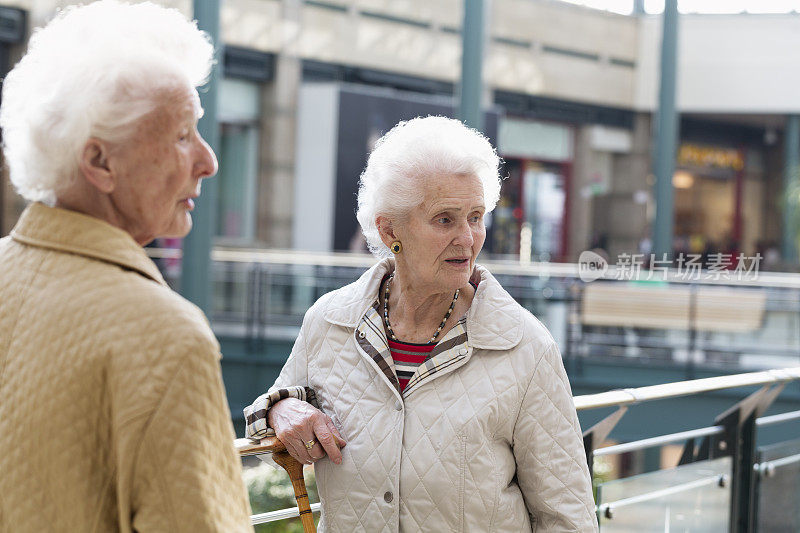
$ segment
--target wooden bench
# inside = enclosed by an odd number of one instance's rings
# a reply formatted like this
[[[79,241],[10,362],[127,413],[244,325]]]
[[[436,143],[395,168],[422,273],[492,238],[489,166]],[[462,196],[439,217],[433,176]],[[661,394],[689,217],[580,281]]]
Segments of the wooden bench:
[[[721,287],[698,287],[693,290],[687,286],[648,286],[608,282],[593,282],[585,286],[581,303],[580,322],[585,325],[662,329],[671,329],[722,332],[748,332],[760,329],[763,321],[766,304],[766,295],[763,291]]]
[[[585,345],[582,349],[589,350],[598,345],[625,347],[625,355],[634,356],[639,354],[639,337],[642,329],[661,331],[674,330],[691,332],[688,345],[671,345],[666,339],[654,346],[644,346],[652,349],[652,354],[662,353],[662,356],[672,357],[674,348],[695,350],[695,332],[711,333],[744,333],[757,331],[762,327],[766,308],[766,293],[760,290],[725,287],[676,285],[664,285],[617,282],[594,282],[584,285],[578,316],[581,342]],[[592,333],[584,339],[584,326],[622,329],[621,340],[616,342],[605,342],[594,340],[602,336]],[[718,354],[725,357],[736,352],[735,348],[728,354]]]

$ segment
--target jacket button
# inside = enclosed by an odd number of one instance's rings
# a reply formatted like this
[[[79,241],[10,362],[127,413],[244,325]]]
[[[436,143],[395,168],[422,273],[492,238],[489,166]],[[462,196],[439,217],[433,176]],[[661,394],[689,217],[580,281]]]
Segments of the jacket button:
[[[467,348],[461,348],[459,351],[459,355],[461,355],[463,356],[467,354]]]
[[[391,503],[393,499],[393,495],[391,491],[387,491],[386,493],[385,491],[384,498],[385,502],[390,503]]]
[[[364,331],[360,331],[358,334],[358,337],[364,339],[366,335]]]
[[[403,407],[401,402],[399,400],[395,405],[395,409],[398,411],[402,411]]]

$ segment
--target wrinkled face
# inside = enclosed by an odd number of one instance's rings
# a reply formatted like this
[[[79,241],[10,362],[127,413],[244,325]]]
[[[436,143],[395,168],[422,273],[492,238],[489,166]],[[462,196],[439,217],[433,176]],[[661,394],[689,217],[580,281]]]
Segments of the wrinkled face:
[[[483,186],[477,176],[452,174],[420,180],[425,200],[410,212],[407,219],[395,225],[395,233],[403,245],[403,251],[395,256],[399,268],[409,273],[413,282],[430,288],[432,292],[453,291],[466,285],[473,270],[476,258],[483,246],[486,234],[483,217],[485,210]]]
[[[109,158],[109,167],[116,179],[116,185],[110,196],[122,228],[129,232],[139,244],[145,244],[157,237],[185,237],[192,227],[191,212],[194,208],[194,199],[200,195],[201,180],[216,173],[217,167],[216,157],[197,129],[197,123],[202,113],[196,91],[192,87],[164,90],[159,96],[159,103],[154,111],[142,118],[132,138],[111,150]]]

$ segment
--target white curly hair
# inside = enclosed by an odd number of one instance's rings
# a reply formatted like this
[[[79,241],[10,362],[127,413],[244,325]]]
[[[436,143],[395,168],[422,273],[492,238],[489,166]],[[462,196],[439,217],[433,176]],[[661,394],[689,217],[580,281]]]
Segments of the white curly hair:
[[[0,120],[3,133],[5,157],[10,171],[10,178],[19,194],[28,200],[54,205],[59,191],[66,189],[78,174],[78,161],[85,142],[92,137],[115,143],[123,142],[133,134],[138,120],[156,108],[163,90],[199,87],[208,78],[213,62],[213,46],[209,37],[177,10],[164,8],[151,3],[128,4],[114,0],[102,0],[85,6],[72,6],[62,10],[46,26],[35,31],[30,40],[27,53],[4,80]]]
[[[499,157],[487,138],[477,131],[466,126],[460,121],[440,116],[428,116],[401,122],[379,139],[369,157],[367,165],[360,178],[359,184],[357,217],[370,251],[378,257],[386,257],[391,253],[381,240],[376,221],[378,216],[386,216],[392,219],[402,218],[424,201],[418,179],[434,179],[438,176],[449,174],[478,176],[483,186],[486,212],[491,212],[496,205],[500,195]]]

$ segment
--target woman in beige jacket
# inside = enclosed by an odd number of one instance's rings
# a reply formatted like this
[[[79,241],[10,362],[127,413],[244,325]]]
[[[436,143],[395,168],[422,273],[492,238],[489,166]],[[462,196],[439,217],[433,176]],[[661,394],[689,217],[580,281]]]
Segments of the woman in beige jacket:
[[[206,36],[176,11],[147,4],[132,6],[105,0],[87,6],[68,9],[32,37],[28,53],[5,79],[0,119],[11,180],[23,196],[31,202],[11,234],[0,243],[0,532],[225,532],[252,531],[240,463],[233,449],[233,431],[221,377],[218,345],[201,311],[171,291],[141,246],[158,236],[185,236],[191,227],[190,214],[202,180],[216,173],[216,158],[195,128],[201,111],[195,87],[208,76],[213,49]]]
[[[296,345],[274,386],[245,410],[249,436],[264,436],[270,426],[296,459],[314,464],[322,506],[321,529],[337,533],[414,531],[591,532],[597,528],[590,482],[579,425],[559,350],[545,326],[515,302],[488,271],[474,264],[485,240],[484,216],[494,208],[499,195],[498,158],[486,139],[453,119],[428,117],[399,124],[379,141],[361,178],[358,218],[370,249],[385,258],[354,283],[322,297],[306,314]]]

